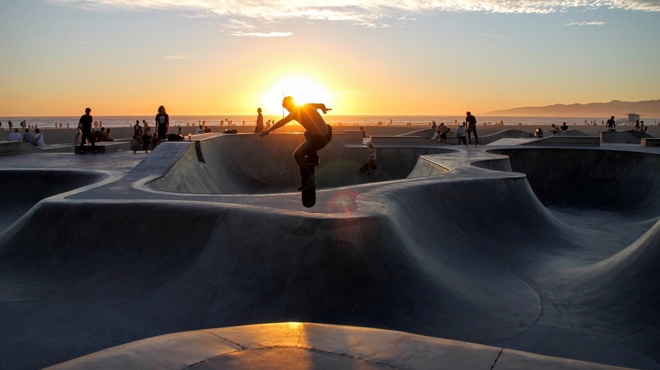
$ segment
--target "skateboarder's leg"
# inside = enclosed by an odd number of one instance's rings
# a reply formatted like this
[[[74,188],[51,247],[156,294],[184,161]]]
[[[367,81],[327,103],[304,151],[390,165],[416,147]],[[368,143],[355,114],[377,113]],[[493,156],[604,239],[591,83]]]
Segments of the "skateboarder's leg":
[[[301,177],[301,185],[298,190],[302,190],[311,186],[315,185],[314,177],[311,170],[306,158],[309,152],[316,153],[310,146],[308,141],[305,141],[294,151],[293,156],[298,166]]]

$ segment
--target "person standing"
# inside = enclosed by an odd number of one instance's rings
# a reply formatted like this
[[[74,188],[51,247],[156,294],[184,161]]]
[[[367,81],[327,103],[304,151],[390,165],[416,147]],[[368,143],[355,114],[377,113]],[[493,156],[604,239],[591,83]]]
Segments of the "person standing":
[[[80,145],[80,153],[84,155],[84,145],[86,140],[89,140],[92,148],[92,152],[96,153],[95,152],[95,144],[94,139],[92,133],[92,129],[93,117],[90,115],[91,111],[90,107],[85,109],[85,114],[80,117],[79,122],[79,126],[82,132],[81,140]]]
[[[161,105],[158,109],[158,113],[155,118],[157,129],[157,136],[159,142],[166,139],[167,132],[169,127],[169,117],[166,112],[165,107]]]
[[[264,129],[264,122],[263,120],[262,109],[260,108],[257,109],[258,114],[255,128],[254,133],[261,133]]]
[[[470,111],[469,111],[467,112],[466,113],[466,121],[468,126],[467,128],[468,144],[472,144],[471,139],[471,133],[474,133],[475,141],[475,146],[479,145],[478,144],[478,140],[477,131],[476,127],[477,123],[476,117],[472,115]]]
[[[367,156],[367,163],[360,167],[359,171],[363,173],[366,172],[368,176],[369,175],[371,174],[370,170],[374,170],[377,168],[376,163],[376,159],[377,157],[375,147],[371,141],[370,140],[367,144],[368,151]]]
[[[466,137],[466,131],[465,122],[464,122],[457,128],[458,145],[462,145],[460,144],[462,143],[467,146]]]

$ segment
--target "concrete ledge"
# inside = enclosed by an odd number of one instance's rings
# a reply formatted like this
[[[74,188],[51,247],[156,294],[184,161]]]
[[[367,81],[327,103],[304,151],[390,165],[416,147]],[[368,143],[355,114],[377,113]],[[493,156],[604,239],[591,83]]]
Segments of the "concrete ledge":
[[[660,138],[642,138],[641,141],[641,146],[648,147],[656,147],[660,146]]]
[[[130,149],[130,142],[125,141],[119,142],[103,142],[95,143],[95,149],[96,153],[116,152],[128,150]],[[85,144],[83,148],[84,153],[92,153],[93,151],[91,145]],[[80,154],[80,145],[71,145],[76,154]]]
[[[7,141],[5,142],[0,142],[0,156],[13,155],[25,153],[32,153],[39,152],[39,148],[31,144],[24,142],[11,142]]]
[[[602,143],[624,144],[641,144],[641,140],[644,138],[650,138],[650,136],[641,132],[632,130],[626,131],[602,131],[600,134],[600,138]]]
[[[377,147],[388,146],[417,146],[421,145],[430,146],[435,146],[448,145],[451,139],[457,140],[454,138],[447,138],[448,143],[442,143],[439,141],[434,141],[429,137],[400,136],[396,137],[372,136],[371,139],[372,143]]]
[[[344,134],[344,140],[345,144],[350,145],[358,145],[356,144],[362,145],[364,137],[363,136],[363,131],[337,131],[332,134],[337,134],[341,133]]]
[[[520,145],[548,146],[581,146],[596,147],[600,146],[601,141],[599,137],[595,136],[550,136],[552,137],[541,138],[537,140],[528,142]]]

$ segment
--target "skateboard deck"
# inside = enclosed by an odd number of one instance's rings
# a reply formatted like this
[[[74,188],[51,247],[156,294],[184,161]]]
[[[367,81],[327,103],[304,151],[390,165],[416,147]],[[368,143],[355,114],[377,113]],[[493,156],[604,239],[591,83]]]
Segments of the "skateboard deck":
[[[310,208],[314,206],[316,202],[316,198],[315,185],[301,191],[302,195],[302,202],[305,207]],[[314,166],[310,166],[311,174],[312,179],[314,176]]]

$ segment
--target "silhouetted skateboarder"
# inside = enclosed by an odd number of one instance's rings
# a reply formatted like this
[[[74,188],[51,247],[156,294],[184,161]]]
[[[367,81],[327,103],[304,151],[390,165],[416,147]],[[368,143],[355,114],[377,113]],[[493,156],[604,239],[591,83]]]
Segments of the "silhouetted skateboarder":
[[[301,177],[301,184],[298,190],[302,192],[304,207],[312,207],[315,203],[315,187],[314,168],[319,162],[319,156],[317,151],[325,147],[332,140],[332,127],[324,121],[318,110],[321,110],[324,114],[332,108],[326,108],[325,104],[311,103],[301,105],[297,105],[291,95],[283,98],[282,106],[290,113],[287,116],[277,122],[271,127],[260,134],[262,137],[294,120],[300,123],[305,129],[305,141],[294,151],[293,156],[299,168]]]

